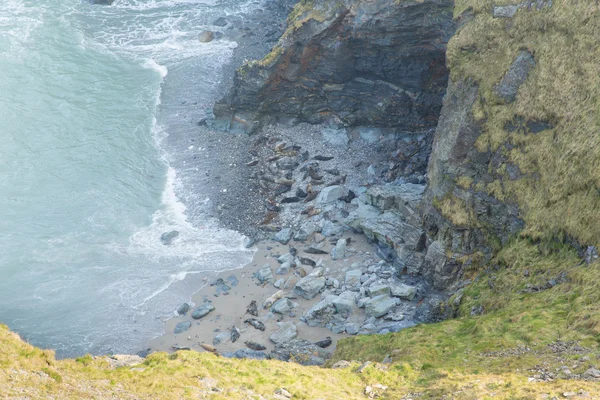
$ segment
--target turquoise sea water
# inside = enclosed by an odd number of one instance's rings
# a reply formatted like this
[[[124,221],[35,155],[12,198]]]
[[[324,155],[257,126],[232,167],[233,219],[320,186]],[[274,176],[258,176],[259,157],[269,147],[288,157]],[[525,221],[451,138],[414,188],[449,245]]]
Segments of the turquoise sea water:
[[[221,40],[202,45],[196,35],[218,17],[242,12],[251,6],[234,1],[212,3],[190,0],[117,0],[113,6],[96,6],[81,0],[3,0],[0,6],[0,218],[0,321],[37,346],[57,349],[59,356],[137,351],[143,349],[146,341],[162,332],[162,318],[201,287],[202,272],[239,267],[251,259],[252,253],[242,247],[243,238],[237,233],[219,228],[203,214],[207,193],[188,193],[182,175],[192,180],[194,171],[178,171],[170,166],[172,160],[199,149],[169,144],[168,135],[186,135],[185,129],[193,130],[189,115],[209,106],[215,97],[223,66],[230,58],[236,43]],[[171,246],[161,245],[160,234],[175,229],[181,233]]]

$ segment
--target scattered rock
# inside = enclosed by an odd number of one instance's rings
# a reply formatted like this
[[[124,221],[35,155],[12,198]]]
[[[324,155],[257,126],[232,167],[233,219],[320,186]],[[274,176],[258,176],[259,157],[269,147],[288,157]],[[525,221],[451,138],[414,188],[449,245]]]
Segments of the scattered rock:
[[[296,339],[276,345],[273,351],[270,355],[272,359],[277,359],[283,361],[288,361],[292,360],[300,364],[305,365],[320,366],[325,364],[326,360],[330,357],[329,353],[309,341]]]
[[[303,224],[298,231],[294,237],[295,240],[298,241],[303,242],[309,239],[316,231],[316,226],[313,222],[309,221]]]
[[[161,235],[160,239],[163,245],[170,245],[174,239],[178,236],[179,236],[179,232],[175,230],[169,232],[165,232]]]
[[[242,359],[246,359],[265,360],[269,358],[267,354],[261,351],[257,351],[249,349],[240,349],[232,353],[224,353],[222,354],[224,357]]]
[[[133,366],[138,365],[144,362],[143,358],[137,355],[113,355],[107,358],[112,368],[130,367]]]
[[[215,308],[212,304],[207,302],[196,308],[192,313],[192,318],[197,320],[202,318],[207,315],[214,310],[215,310]]]
[[[294,288],[294,292],[298,295],[308,300],[314,298],[325,286],[326,278],[322,277],[317,277],[309,275],[299,280]]]
[[[508,71],[504,76],[499,84],[495,88],[496,94],[507,102],[513,102],[516,100],[516,96],[520,87],[527,79],[530,72],[535,66],[535,61],[533,56],[530,52],[523,50],[518,55],[511,65]]]
[[[346,239],[342,238],[337,241],[335,248],[332,251],[332,259],[336,260],[343,259],[345,256],[346,249],[347,245],[346,243]]]
[[[366,304],[365,309],[366,315],[378,318],[388,313],[392,308],[396,306],[396,299],[392,298],[387,295],[381,295],[373,298]]]
[[[346,272],[345,277],[345,282],[346,286],[351,287],[360,287],[361,283],[362,270],[358,269],[354,269],[356,270],[351,270]]]
[[[583,373],[583,377],[585,378],[592,379],[600,379],[600,370],[595,368],[591,367]]]
[[[356,323],[346,323],[345,326],[345,332],[351,335],[357,335],[360,330],[360,325]]]
[[[354,292],[344,292],[331,301],[336,310],[342,317],[346,318],[353,313],[356,306],[355,305],[356,296]]]
[[[191,328],[191,322],[189,321],[185,321],[178,323],[174,329],[174,334],[177,334],[182,333],[186,331]]]
[[[274,313],[277,313],[283,315],[287,314],[293,309],[293,305],[291,301],[287,298],[282,298],[274,303],[270,310]]]
[[[186,315],[189,310],[190,310],[190,306],[189,303],[186,302],[179,306],[176,311],[178,315]]]
[[[329,186],[322,190],[317,198],[316,202],[321,205],[329,204],[335,202],[343,196],[343,188],[340,186]]]
[[[317,326],[321,327],[325,327],[329,323],[333,317],[335,313],[335,309],[329,299],[325,299],[317,303],[306,312],[303,318],[307,325],[313,327]]]
[[[348,368],[353,364],[350,362],[345,360],[341,360],[333,364],[331,368],[334,369],[343,369]]]
[[[389,284],[378,283],[374,283],[369,286],[367,291],[370,297],[375,297],[381,295],[390,295],[391,292]]]
[[[282,278],[273,283],[273,286],[276,288],[281,289],[284,284],[285,280]],[[279,273],[279,270],[278,271]]]
[[[394,284],[390,286],[392,296],[401,298],[402,299],[412,301],[416,295],[417,291],[415,287],[400,283],[401,284]]]
[[[198,38],[201,43],[206,43],[211,42],[214,38],[214,33],[211,31],[206,31],[208,30],[204,31],[203,31],[200,33]]]
[[[281,230],[273,237],[273,241],[274,240],[284,245],[287,245],[288,243],[292,238],[294,234],[294,231],[290,228],[285,228]]]
[[[223,343],[227,342],[231,340],[231,334],[229,331],[225,331],[217,334],[213,339],[213,345],[216,346],[222,343]]]
[[[269,264],[264,264],[259,271],[256,272],[255,276],[261,284],[270,283],[274,282],[274,280],[273,273]]]
[[[278,388],[274,393],[276,395],[283,396],[283,397],[291,399],[293,397],[291,393],[286,390],[282,388]]]
[[[288,342],[294,339],[297,335],[297,330],[296,325],[292,322],[278,322],[279,329],[270,336],[271,341],[276,344],[280,344]]]

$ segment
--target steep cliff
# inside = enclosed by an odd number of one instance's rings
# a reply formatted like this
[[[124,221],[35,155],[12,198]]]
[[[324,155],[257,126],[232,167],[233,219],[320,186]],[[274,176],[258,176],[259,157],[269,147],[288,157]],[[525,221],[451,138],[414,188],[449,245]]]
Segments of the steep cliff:
[[[433,275],[437,285],[442,287],[457,279],[465,269],[484,261],[518,232],[534,240],[554,243],[567,241],[584,251],[586,245],[600,245],[600,226],[596,223],[600,216],[600,112],[598,96],[600,85],[598,78],[600,49],[597,45],[600,29],[600,6],[595,2],[538,0],[521,2],[460,0],[456,2],[455,13],[459,29],[448,45],[448,62],[451,78],[436,134],[429,168],[429,185],[424,206],[424,221],[430,240],[426,270]],[[436,257],[442,252],[448,257]]]
[[[265,123],[278,121],[292,123],[300,122],[321,123],[326,122],[344,126],[394,127],[405,131],[417,131],[435,127],[447,81],[445,62],[446,44],[453,32],[452,0],[402,1],[389,0],[371,1],[319,1],[301,0],[288,19],[288,28],[271,53],[264,60],[249,63],[238,69],[233,91],[215,106],[214,112],[219,126],[229,129],[239,129],[250,132]]]

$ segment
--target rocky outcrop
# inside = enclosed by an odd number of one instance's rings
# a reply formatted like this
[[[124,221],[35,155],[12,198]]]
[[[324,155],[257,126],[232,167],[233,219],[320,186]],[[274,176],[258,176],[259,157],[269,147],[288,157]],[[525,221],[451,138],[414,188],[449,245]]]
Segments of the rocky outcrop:
[[[297,5],[288,21],[288,29],[268,56],[261,61],[248,63],[238,70],[232,92],[215,106],[216,124],[222,128],[251,132],[266,122],[288,122],[331,123],[336,126],[392,127],[412,132],[435,128],[447,82],[445,62],[446,44],[453,32],[452,10],[453,2],[449,0],[399,1],[392,0],[328,2],[303,1]]]

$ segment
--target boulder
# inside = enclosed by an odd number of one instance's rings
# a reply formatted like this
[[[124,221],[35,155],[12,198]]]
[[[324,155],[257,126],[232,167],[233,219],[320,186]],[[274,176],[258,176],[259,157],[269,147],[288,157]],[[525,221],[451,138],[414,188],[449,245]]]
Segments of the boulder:
[[[289,262],[285,262],[277,269],[276,274],[279,275],[284,275],[288,274],[291,268],[291,264]]]
[[[217,334],[213,339],[213,345],[216,346],[222,343],[230,342],[231,338],[231,332],[229,331],[225,331]]]
[[[303,242],[307,240],[315,233],[317,228],[316,226],[312,221],[308,221],[303,224],[302,225],[294,237],[295,240],[298,241]]]
[[[379,283],[373,283],[368,287],[367,291],[370,297],[375,297],[381,295],[389,295],[391,291],[390,286],[389,284]]]
[[[294,292],[298,295],[308,300],[314,298],[325,286],[326,278],[322,277],[318,277],[309,275],[299,280],[294,288]]]
[[[354,270],[347,271],[345,275],[345,285],[349,287],[360,287],[361,283],[362,270],[358,269],[354,269]]]
[[[291,301],[287,298],[282,298],[274,303],[271,309],[272,312],[284,315],[289,313],[293,308],[293,305]]]
[[[281,230],[273,237],[273,241],[274,240],[284,245],[287,245],[288,243],[292,238],[294,234],[294,231],[290,228],[285,228]]]
[[[408,285],[400,283],[398,284],[394,284],[390,286],[392,296],[401,298],[402,299],[412,301],[417,293],[417,289],[413,286]]]
[[[211,42],[214,38],[214,33],[211,31],[205,30],[200,33],[198,39],[201,43],[206,43]]]
[[[365,312],[367,316],[380,317],[386,314],[393,308],[396,306],[396,299],[393,298],[387,295],[381,295],[371,299],[365,306]]]
[[[360,330],[360,325],[356,323],[346,323],[345,326],[345,332],[351,335],[357,335]]]
[[[294,339],[297,335],[297,330],[296,325],[292,322],[278,322],[279,329],[270,336],[271,341],[276,344],[280,344],[288,342]]]
[[[325,221],[323,224],[322,230],[321,234],[328,237],[333,236],[339,236],[344,233],[344,228],[341,224],[335,223],[331,221]]]
[[[336,245],[332,251],[332,259],[336,260],[340,259],[344,259],[346,250],[347,245],[346,243],[346,239],[342,238],[337,241]]]
[[[174,239],[178,236],[179,236],[179,232],[175,230],[169,232],[165,232],[161,235],[160,239],[163,245],[170,245]]]
[[[330,299],[325,299],[320,302],[315,304],[312,308],[307,311],[304,316],[304,320],[309,326],[314,327],[325,327],[330,321],[333,317],[336,311]]]
[[[337,312],[337,313],[346,318],[353,313],[356,307],[355,303],[356,299],[356,294],[353,292],[344,292],[332,300],[332,304]]]
[[[184,321],[177,324],[174,329],[174,334],[179,334],[184,332],[190,329],[192,324],[190,321]]]
[[[261,284],[274,282],[274,280],[273,273],[269,264],[265,264],[256,272],[255,276]]]
[[[296,339],[285,343],[277,344],[274,349],[270,354],[270,358],[284,361],[288,361],[292,360],[300,364],[310,366],[322,366],[330,356],[328,352],[314,344],[306,340],[300,340]]]
[[[245,349],[240,349],[232,353],[228,352],[222,353],[222,356],[229,358],[243,359],[247,359],[264,360],[268,359],[269,357],[265,352],[249,349],[243,348]]]
[[[192,313],[192,318],[197,320],[202,318],[207,315],[214,310],[215,310],[215,308],[212,304],[207,302],[196,308]]]
[[[176,311],[178,315],[186,315],[187,313],[190,309],[190,304],[186,302],[186,303],[181,304],[177,309]]]
[[[495,88],[495,91],[497,95],[507,102],[515,102],[518,91],[522,84],[524,84],[528,77],[530,72],[536,65],[533,55],[528,51],[522,50],[517,56],[511,65],[509,69],[500,82]]]
[[[338,185],[333,185],[335,186],[330,186],[323,189],[319,194],[316,201],[320,205],[326,205],[332,203],[336,201],[342,197],[344,193],[343,187]]]

